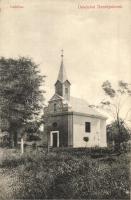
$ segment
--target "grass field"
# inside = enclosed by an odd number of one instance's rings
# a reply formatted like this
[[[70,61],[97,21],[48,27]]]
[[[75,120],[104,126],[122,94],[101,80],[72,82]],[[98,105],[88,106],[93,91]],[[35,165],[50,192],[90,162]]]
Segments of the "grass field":
[[[0,149],[3,153],[0,159],[0,199],[63,199],[108,199],[130,199],[129,191],[130,183],[129,177],[130,163],[130,157],[129,153],[125,153],[118,155],[113,155],[108,153],[100,154],[96,153],[92,154],[86,149],[80,150],[72,150],[74,149],[66,150],[62,149],[58,150],[54,150],[47,154],[46,151],[41,152],[39,151],[35,151],[21,155],[15,150],[5,150]]]

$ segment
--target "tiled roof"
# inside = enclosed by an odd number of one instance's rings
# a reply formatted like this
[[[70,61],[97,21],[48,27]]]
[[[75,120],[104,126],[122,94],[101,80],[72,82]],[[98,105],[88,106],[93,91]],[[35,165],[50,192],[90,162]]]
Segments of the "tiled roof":
[[[49,102],[54,101],[60,100],[59,99],[63,101],[63,104],[67,104],[69,108],[69,111],[75,112],[91,116],[99,117],[102,118],[107,119],[107,117],[102,114],[95,109],[90,107],[89,108],[89,104],[86,100],[74,97],[70,97],[70,101],[65,100],[63,97],[57,94],[54,94],[52,98],[49,101]]]
[[[100,113],[94,109],[89,107],[89,105],[85,100],[78,98],[74,97],[70,97],[70,101],[69,103],[71,107],[71,109],[72,111],[85,114],[90,115],[101,117],[106,119],[107,117]]]

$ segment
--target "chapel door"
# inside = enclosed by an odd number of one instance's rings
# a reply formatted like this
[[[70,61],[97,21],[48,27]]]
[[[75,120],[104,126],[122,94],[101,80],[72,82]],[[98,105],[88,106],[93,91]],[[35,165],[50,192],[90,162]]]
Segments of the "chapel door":
[[[57,132],[54,132],[53,135],[53,147],[57,147]]]

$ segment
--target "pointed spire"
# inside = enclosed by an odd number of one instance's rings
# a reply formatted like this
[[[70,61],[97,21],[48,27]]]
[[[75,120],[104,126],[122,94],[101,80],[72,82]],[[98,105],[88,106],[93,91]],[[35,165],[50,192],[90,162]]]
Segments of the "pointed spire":
[[[61,63],[59,72],[57,80],[58,80],[63,83],[67,80],[68,80],[67,77],[66,73],[63,62],[63,56],[64,58],[63,52],[63,48],[61,51]]]

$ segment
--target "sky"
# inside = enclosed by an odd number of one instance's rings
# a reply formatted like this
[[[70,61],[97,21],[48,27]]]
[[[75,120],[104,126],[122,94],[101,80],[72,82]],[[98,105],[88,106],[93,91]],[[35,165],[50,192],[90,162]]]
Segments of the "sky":
[[[117,81],[120,80],[131,83],[131,11],[131,0],[112,0],[108,1],[100,0],[0,0],[0,56],[11,57],[17,58],[19,56],[31,57],[39,66],[40,73],[47,76],[45,84],[43,86],[46,90],[46,103],[54,93],[54,84],[57,78],[61,60],[61,49],[64,49],[64,63],[69,81],[71,82],[71,95],[77,97],[85,99],[91,104],[96,104],[104,98],[106,98],[101,88],[102,83],[108,79],[114,87],[117,85]],[[108,6],[113,5],[121,8],[99,8],[97,7]],[[125,107],[129,107],[130,102],[128,101]]]

